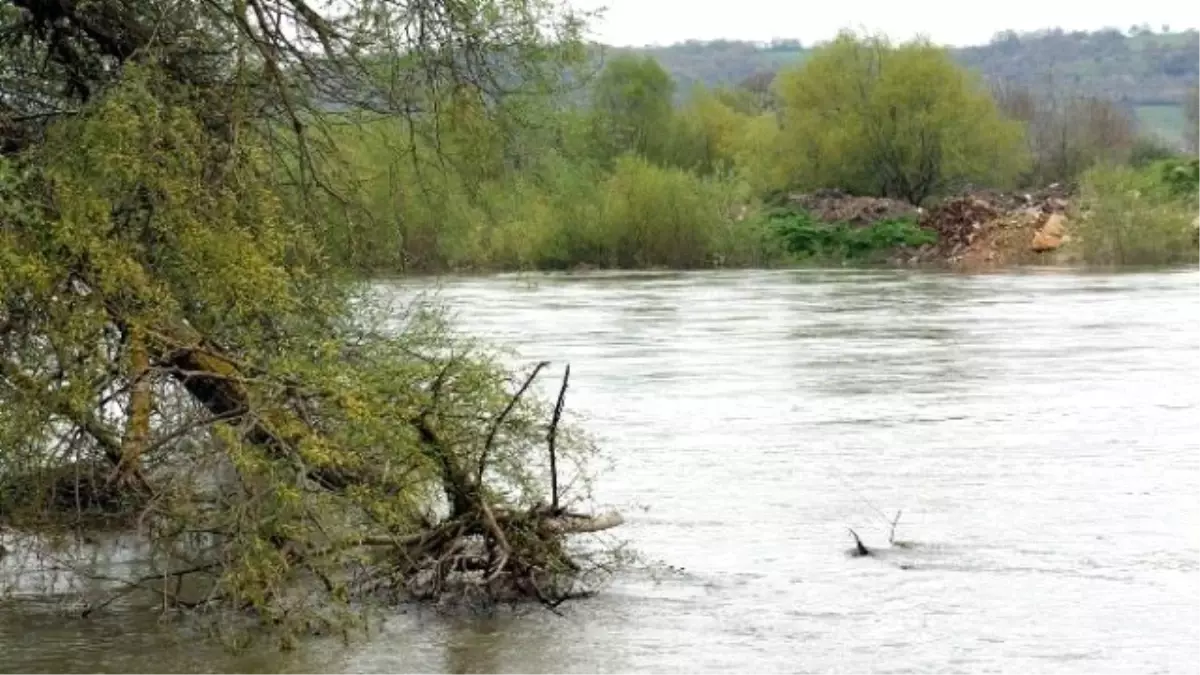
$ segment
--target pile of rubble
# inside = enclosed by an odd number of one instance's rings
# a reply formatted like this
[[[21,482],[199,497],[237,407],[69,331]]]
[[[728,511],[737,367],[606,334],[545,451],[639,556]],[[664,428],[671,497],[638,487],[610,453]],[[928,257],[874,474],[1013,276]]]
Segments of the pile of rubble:
[[[1036,192],[1003,192],[988,190],[972,190],[946,198],[924,210],[901,200],[850,195],[834,189],[788,194],[783,202],[789,207],[807,212],[817,220],[830,223],[845,223],[865,227],[887,220],[906,219],[917,221],[921,227],[937,232],[939,242],[916,249],[905,249],[897,252],[892,262],[908,264],[947,264],[957,267],[992,266],[1040,262],[1068,241],[1068,213],[1073,187],[1053,184]]]
[[[862,226],[870,225],[882,221],[904,219],[917,219],[922,211],[906,201],[886,198],[854,196],[837,189],[824,189],[809,193],[795,193],[787,195],[786,202],[788,206],[808,212],[816,220],[829,223],[845,223]]]
[[[973,244],[985,224],[990,223],[1001,215],[1001,211],[988,202],[978,197],[969,195],[946,200],[924,214],[920,221],[922,227],[935,231],[938,235],[937,249],[942,253],[949,255],[960,251]]]
[[[1035,262],[1043,258],[1045,254],[1056,251],[1069,240],[1067,212],[1070,206],[1067,190],[1056,184],[1036,193],[1001,193],[980,191],[945,199],[923,214],[920,220],[921,226],[938,232],[938,244],[909,256],[911,262],[943,262],[958,266],[986,266]]]

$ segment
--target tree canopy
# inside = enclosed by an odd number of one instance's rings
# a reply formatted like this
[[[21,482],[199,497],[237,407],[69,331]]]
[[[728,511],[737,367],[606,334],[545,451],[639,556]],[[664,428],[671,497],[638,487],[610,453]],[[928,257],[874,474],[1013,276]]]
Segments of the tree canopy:
[[[576,45],[576,19],[542,3],[401,3],[373,0],[317,9],[299,0],[125,3],[117,0],[82,3],[14,0],[0,18],[0,525],[34,535],[115,525],[145,543],[144,573],[116,579],[107,598],[87,598],[89,612],[153,586],[159,606],[245,612],[292,632],[322,625],[344,626],[352,603],[367,597],[441,596],[457,573],[485,597],[512,594],[554,603],[574,591],[554,581],[582,570],[560,541],[564,533],[600,526],[566,510],[568,495],[548,491],[545,438],[566,472],[589,446],[525,388],[542,365],[518,389],[496,353],[461,337],[421,302],[380,313],[369,290],[350,282],[327,255],[324,218],[335,204],[353,220],[371,211],[347,181],[335,144],[339,130],[384,118],[400,120],[412,163],[454,163],[453,147],[441,147],[443,121],[501,129],[524,110],[511,101],[556,84]],[[95,573],[83,559],[58,559],[84,588]]]
[[[1200,33],[1194,30],[1156,32],[1143,30],[1125,31],[1112,28],[1093,31],[1067,31],[1054,28],[1029,32],[1001,31],[987,44],[946,48],[955,62],[992,82],[1009,82],[1018,86],[1039,88],[1049,80],[1074,94],[1124,101],[1137,105],[1179,104],[1200,75],[1200,67],[1195,56],[1200,45]],[[777,40],[767,44],[744,41],[717,40],[684,42],[670,45],[620,48],[615,51],[655,57],[680,85],[679,94],[686,95],[696,83],[709,87],[732,86],[754,77],[769,77],[782,70],[799,66],[819,44],[802,45],[795,40]]]
[[[664,157],[673,103],[674,82],[656,61],[649,57],[618,56],[607,64],[591,88],[592,131],[595,147],[604,161],[610,161],[622,152],[632,151],[659,161]]]
[[[944,51],[922,40],[894,46],[882,38],[844,34],[835,41],[816,50],[804,65],[781,74],[776,82],[782,117],[782,140],[793,154],[793,181],[807,187],[842,187],[864,194],[904,198],[916,203],[949,187],[976,181],[1001,185],[1015,178],[1024,163],[1021,126],[1001,116],[983,84],[955,64]]]

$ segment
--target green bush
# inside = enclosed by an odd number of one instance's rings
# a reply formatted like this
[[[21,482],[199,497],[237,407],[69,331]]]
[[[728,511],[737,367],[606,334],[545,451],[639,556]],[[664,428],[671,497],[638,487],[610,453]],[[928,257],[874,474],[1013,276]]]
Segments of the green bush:
[[[1169,159],[1157,163],[1159,178],[1172,196],[1185,199],[1190,198],[1195,199],[1200,191],[1200,160],[1194,157],[1190,159]]]
[[[978,76],[957,64],[946,50],[922,39],[894,45],[884,37],[860,36],[847,32],[815,50],[802,64],[780,72],[774,85],[780,104],[781,133],[778,142],[788,150],[781,156],[797,188],[841,187],[852,193],[906,199],[914,204],[968,182],[1004,186],[1018,177],[1028,162],[1022,124],[1005,118]]]
[[[1107,265],[1146,265],[1173,264],[1197,261],[1197,185],[1196,162],[1162,163],[1142,170],[1122,166],[1097,167],[1084,174],[1081,182],[1080,217],[1076,229],[1080,253],[1087,263]]]
[[[718,229],[726,216],[722,211],[721,185],[675,168],[661,168],[638,156],[626,155],[618,158],[612,174],[601,188],[599,220],[578,232],[576,251],[585,257],[600,256],[585,262],[621,267],[654,267],[695,268],[706,264]]]
[[[777,211],[767,216],[772,228],[788,253],[803,259],[867,260],[900,247],[912,247],[935,243],[937,239],[936,233],[918,226],[913,220],[899,219],[881,221],[868,226],[856,226],[844,223],[829,223],[819,222],[806,212]]]

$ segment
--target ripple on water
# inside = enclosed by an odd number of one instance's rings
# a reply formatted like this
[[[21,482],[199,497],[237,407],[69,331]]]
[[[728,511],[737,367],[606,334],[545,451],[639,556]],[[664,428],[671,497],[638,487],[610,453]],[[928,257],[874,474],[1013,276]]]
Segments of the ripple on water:
[[[535,611],[465,623],[427,614],[395,615],[377,639],[340,656],[334,667],[355,672],[871,671],[1136,672],[1194,671],[1200,548],[1198,423],[1200,347],[1195,271],[1102,275],[1047,270],[974,276],[896,271],[809,271],[555,275],[441,280],[439,288],[465,330],[515,347],[524,363],[544,359],[572,364],[571,410],[584,415],[614,468],[596,487],[605,504],[650,504],[649,513],[630,508],[624,536],[658,568],[633,571],[593,600],[568,606],[563,617]],[[0,652],[15,664],[67,663],[48,656],[80,641],[32,625],[22,632],[0,631]],[[914,544],[871,559],[846,559],[850,526],[872,547],[886,547],[890,516],[903,509],[896,537]],[[165,645],[154,648],[159,669],[191,661]],[[410,291],[393,283],[379,288],[398,297]]]

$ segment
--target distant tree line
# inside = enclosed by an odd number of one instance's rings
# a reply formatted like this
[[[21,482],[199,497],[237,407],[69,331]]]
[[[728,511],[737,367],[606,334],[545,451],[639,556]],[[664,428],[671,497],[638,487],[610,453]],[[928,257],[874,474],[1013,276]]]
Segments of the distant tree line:
[[[955,62],[974,70],[990,81],[1010,82],[1026,86],[1039,86],[1049,77],[1070,94],[1101,97],[1136,105],[1181,104],[1200,76],[1197,54],[1200,49],[1200,36],[1195,30],[1155,33],[1147,26],[1134,26],[1128,33],[1114,28],[1092,32],[1054,29],[1025,33],[1007,31],[997,34],[989,44],[948,50]],[[648,47],[623,50],[654,56],[673,77],[683,85],[683,92],[694,82],[712,87],[732,85],[761,72],[773,73],[796,64],[811,52],[796,41],[778,40],[768,44],[722,40],[710,42],[695,41],[663,47]]]

